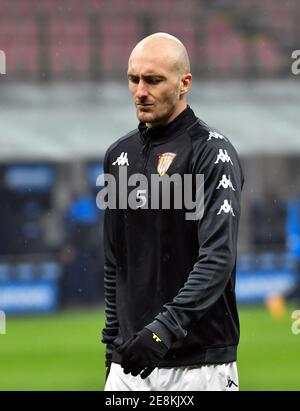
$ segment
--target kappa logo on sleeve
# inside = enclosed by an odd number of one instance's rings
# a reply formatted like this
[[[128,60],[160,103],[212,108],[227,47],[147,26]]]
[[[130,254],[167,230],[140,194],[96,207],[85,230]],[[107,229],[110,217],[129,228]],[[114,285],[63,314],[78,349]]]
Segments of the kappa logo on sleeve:
[[[231,205],[228,201],[229,200],[225,199],[224,202],[219,211],[217,214],[218,215],[220,215],[223,211],[223,213],[227,214],[229,213],[233,215],[231,216],[235,216],[235,215],[233,211],[233,209]]]
[[[226,148],[225,150],[219,149],[219,152],[216,160],[214,164],[218,164],[220,160],[221,161],[224,163],[227,162],[230,162],[232,166],[233,164],[233,163],[229,155],[228,154]]]
[[[124,166],[126,166],[124,165],[129,166],[128,158],[127,156],[128,154],[124,152],[122,152],[118,158],[111,164],[113,165]]]
[[[230,175],[228,175],[228,177],[224,174],[223,174],[221,179],[217,188],[217,190],[221,188],[222,186],[224,189],[231,188],[234,192],[235,190],[231,181]]]
[[[176,154],[171,152],[166,152],[168,153],[163,153],[159,155],[158,163],[157,167],[157,171],[160,176],[162,176],[166,173],[170,166],[176,156]]]
[[[208,141],[210,141],[212,138],[217,139],[221,139],[227,141],[229,140],[224,136],[217,132],[213,131],[209,131],[209,136],[207,140]]]

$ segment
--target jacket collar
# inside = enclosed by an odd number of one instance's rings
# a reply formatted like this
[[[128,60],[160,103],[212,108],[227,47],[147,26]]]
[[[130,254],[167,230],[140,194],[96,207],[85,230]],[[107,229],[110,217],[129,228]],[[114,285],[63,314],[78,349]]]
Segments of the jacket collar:
[[[197,118],[194,113],[192,109],[187,105],[186,109],[181,112],[174,120],[166,125],[152,128],[147,127],[145,123],[139,123],[138,129],[139,129],[141,139],[144,144],[148,143],[150,139],[152,144],[158,144],[163,142],[173,137],[188,127],[197,120]]]

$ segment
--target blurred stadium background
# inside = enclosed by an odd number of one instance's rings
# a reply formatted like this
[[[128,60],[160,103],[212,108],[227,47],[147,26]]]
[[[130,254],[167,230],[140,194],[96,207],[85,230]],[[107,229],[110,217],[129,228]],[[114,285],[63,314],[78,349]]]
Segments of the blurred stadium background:
[[[300,97],[299,78],[291,73],[292,51],[300,48],[300,3],[296,0],[209,0],[6,0],[0,0],[0,49],[6,53],[6,74],[0,76],[0,309],[6,313],[6,334],[0,335],[0,390],[102,390],[104,382],[104,348],[100,341],[103,322],[103,285],[102,212],[96,208],[95,197],[100,188],[96,186],[96,177],[101,174],[104,151],[113,141],[136,126],[134,108],[127,91],[126,76],[127,59],[132,48],[142,37],[157,31],[169,32],[184,41],[190,55],[194,82],[189,102],[198,116],[222,130],[232,141],[240,154],[246,179],[243,197],[243,213],[240,231],[237,288],[241,325],[241,341],[239,353],[240,385],[241,390],[300,390],[299,334],[293,334],[291,313],[300,307],[299,289],[300,231],[300,127],[299,109]]]

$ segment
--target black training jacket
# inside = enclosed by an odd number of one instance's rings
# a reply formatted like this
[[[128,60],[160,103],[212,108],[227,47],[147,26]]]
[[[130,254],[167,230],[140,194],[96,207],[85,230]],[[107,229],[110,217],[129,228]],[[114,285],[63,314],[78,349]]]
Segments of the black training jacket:
[[[165,174],[169,176],[191,174],[193,178],[192,188],[195,196],[197,173],[204,176],[204,212],[201,219],[186,220],[186,208],[176,209],[171,199],[171,209],[164,209],[161,202],[158,209],[151,209],[151,187],[138,193],[138,184],[128,187],[128,196],[133,189],[141,207],[118,209],[106,208],[104,220],[105,281],[106,324],[101,339],[107,346],[107,361],[120,362],[120,356],[113,350],[145,326],[156,334],[171,348],[159,365],[163,367],[225,363],[235,361],[239,339],[239,324],[235,293],[237,245],[243,175],[237,153],[227,138],[197,118],[189,105],[175,120],[163,127],[149,128],[140,123],[138,128],[117,141],[107,150],[104,162],[104,172],[114,175],[119,187],[119,167],[126,168],[128,178],[136,173],[143,173],[150,182],[151,175]],[[118,207],[119,195],[117,190],[116,198]]]

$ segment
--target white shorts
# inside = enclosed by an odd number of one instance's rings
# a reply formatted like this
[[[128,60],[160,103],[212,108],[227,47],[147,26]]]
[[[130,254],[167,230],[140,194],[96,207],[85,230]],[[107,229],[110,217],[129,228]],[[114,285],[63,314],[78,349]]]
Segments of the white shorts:
[[[104,391],[238,391],[238,375],[236,362],[231,363],[205,366],[162,368],[156,368],[144,381],[139,375],[134,377],[130,374],[124,374],[122,367],[118,364],[112,362],[111,369],[105,387]]]

